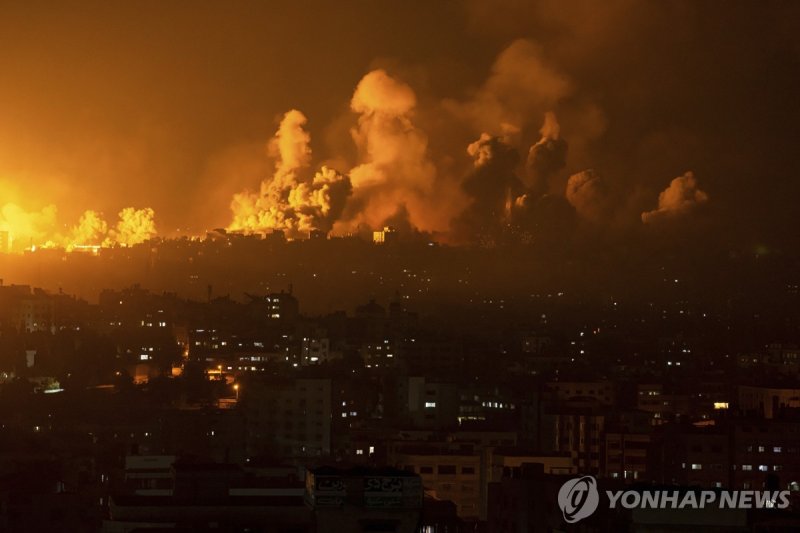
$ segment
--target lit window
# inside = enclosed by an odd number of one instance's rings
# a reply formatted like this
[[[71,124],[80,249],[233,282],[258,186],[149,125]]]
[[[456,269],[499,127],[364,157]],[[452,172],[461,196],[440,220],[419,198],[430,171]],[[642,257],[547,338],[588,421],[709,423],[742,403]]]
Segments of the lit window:
[[[702,464],[693,463],[691,466],[691,469],[694,470],[702,470]]]

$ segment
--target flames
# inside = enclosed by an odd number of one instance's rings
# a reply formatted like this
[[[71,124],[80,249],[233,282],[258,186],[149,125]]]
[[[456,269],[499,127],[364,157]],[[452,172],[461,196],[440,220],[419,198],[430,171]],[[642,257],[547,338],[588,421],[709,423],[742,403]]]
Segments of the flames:
[[[245,191],[233,196],[230,230],[253,234],[279,229],[291,238],[301,238],[316,230],[341,234],[380,228],[388,224],[435,235],[451,243],[497,243],[507,231],[542,232],[554,227],[569,227],[569,216],[596,225],[614,223],[618,210],[630,208],[623,199],[633,197],[633,192],[619,191],[596,170],[572,166],[565,133],[571,133],[580,158],[582,147],[602,132],[604,121],[598,118],[597,105],[581,103],[583,119],[567,114],[572,131],[561,126],[555,110],[575,92],[572,82],[548,64],[541,48],[523,40],[512,43],[498,58],[487,81],[465,101],[445,100],[436,104],[419,97],[411,86],[380,68],[367,73],[356,85],[350,103],[350,138],[356,159],[334,154],[339,170],[324,166],[313,174],[313,156],[307,118],[300,110],[288,110],[268,146],[268,155],[274,159],[274,172],[262,180],[258,191]],[[640,215],[640,209],[620,216],[633,223],[686,214],[708,198],[691,174],[675,180],[658,198],[658,209]],[[420,124],[436,126],[448,134],[432,143]],[[466,134],[478,139],[464,147],[453,144],[450,140]],[[446,153],[434,153],[433,145]]]
[[[290,110],[284,116],[277,131],[267,147],[276,160],[274,175],[262,182],[259,192],[245,192],[235,195],[231,205],[234,216],[228,229],[248,233],[264,232],[270,230],[282,230],[291,238],[306,236],[313,230],[329,231],[344,207],[344,203],[351,191],[350,179],[330,168],[323,166],[313,175],[310,170],[311,160],[310,134],[304,129],[308,119],[299,110]]]
[[[27,211],[15,203],[6,203],[0,210],[0,232],[3,237],[0,241],[0,251],[13,252],[43,248],[62,248],[68,251],[87,249],[95,250],[101,247],[132,246],[146,241],[156,236],[155,214],[152,208],[137,209],[130,207],[120,210],[116,225],[110,226],[99,212],[89,210],[84,212],[74,226],[64,229],[59,229],[57,208],[53,205],[47,206],[38,211]]]
[[[367,73],[355,86],[347,115],[350,149],[327,158],[315,156],[306,114],[294,108],[285,113],[254,168],[267,168],[267,175],[247,176],[257,187],[237,193],[230,201],[231,219],[226,229],[246,234],[281,231],[289,238],[305,238],[316,231],[344,234],[391,225],[436,235],[450,242],[496,242],[510,228],[527,232],[570,226],[561,219],[574,217],[588,224],[607,224],[619,218],[641,225],[686,215],[709,200],[691,171],[676,179],[658,196],[656,208],[623,200],[634,197],[634,191],[621,191],[612,180],[585,166],[585,146],[605,129],[601,110],[590,100],[574,104],[575,84],[548,62],[544,49],[527,40],[517,40],[499,55],[486,81],[460,100],[420,97],[410,85],[380,68]],[[156,236],[155,212],[150,208],[123,208],[111,223],[99,211],[85,211],[73,225],[59,225],[57,208],[51,204],[37,211],[27,211],[11,201],[0,208],[0,251],[21,251],[35,246],[74,249],[137,245]]]

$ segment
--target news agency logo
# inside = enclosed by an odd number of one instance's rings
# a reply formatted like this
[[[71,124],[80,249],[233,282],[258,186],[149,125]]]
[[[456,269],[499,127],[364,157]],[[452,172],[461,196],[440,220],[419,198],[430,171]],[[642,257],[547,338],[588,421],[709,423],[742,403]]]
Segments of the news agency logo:
[[[564,520],[568,523],[575,523],[593,514],[598,506],[600,497],[597,488],[597,482],[595,478],[589,475],[569,480],[563,484],[558,494],[558,502],[563,514]]]
[[[691,490],[664,489],[660,490],[629,490],[605,491],[609,509],[703,509],[707,508],[730,509],[786,509],[791,506],[790,491],[720,490]],[[596,478],[588,475],[566,481],[558,491],[558,503],[566,522],[572,524],[590,516],[597,510],[600,499]]]

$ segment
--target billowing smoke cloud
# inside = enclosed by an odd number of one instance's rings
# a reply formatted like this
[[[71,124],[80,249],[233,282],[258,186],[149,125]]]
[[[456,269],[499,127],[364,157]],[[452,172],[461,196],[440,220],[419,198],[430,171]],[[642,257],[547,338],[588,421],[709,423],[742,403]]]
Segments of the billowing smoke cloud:
[[[157,232],[154,218],[155,216],[154,210],[150,208],[136,209],[130,207],[122,210],[119,214],[119,221],[115,229],[110,231],[106,244],[119,244],[127,246],[131,246],[142,243],[156,236]]]
[[[89,210],[82,214],[77,225],[73,229],[71,233],[71,242],[84,245],[100,245],[104,243],[108,237],[108,225],[101,215],[94,211]]]
[[[708,201],[708,195],[698,187],[697,181],[692,172],[686,172],[684,175],[673,179],[669,186],[659,194],[657,209],[647,212],[642,213],[641,218],[644,223],[650,223],[665,218],[681,215]]]
[[[26,211],[18,205],[13,203],[6,203],[0,212],[0,231],[8,232],[11,248],[20,250],[28,246],[44,244],[53,237],[53,231],[56,226],[57,214],[57,208],[53,205],[49,205],[38,211],[30,212]]]
[[[300,228],[316,229],[328,232],[332,228],[333,224],[343,210],[347,199],[352,192],[351,181],[333,169],[323,166],[315,175],[310,183],[302,183],[290,191],[288,201],[298,218]]]
[[[471,200],[470,204],[461,214],[454,223],[454,228],[460,237],[485,243],[495,242],[504,224],[508,224],[511,220],[513,210],[519,206],[524,193],[524,188],[514,171],[520,159],[516,150],[497,137],[485,133],[467,147],[467,152],[473,159],[474,171],[464,179],[462,188]]]
[[[566,165],[567,147],[566,141],[560,137],[560,127],[554,112],[546,112],[543,125],[540,131],[541,139],[530,148],[527,161],[527,167],[531,177],[532,188],[540,194],[546,192],[549,184],[548,180]]]
[[[351,101],[351,109],[359,115],[356,127],[350,131],[359,152],[360,163],[350,171],[354,192],[353,200],[347,210],[347,223],[351,228],[362,223],[373,228],[378,227],[397,213],[406,212],[411,225],[421,231],[445,231],[454,213],[452,206],[458,201],[442,205],[441,198],[449,184],[438,176],[436,168],[429,158],[427,136],[411,121],[417,101],[415,93],[409,86],[391,77],[383,70],[375,70],[364,76],[357,86]],[[458,200],[453,195],[454,191],[450,191],[450,200]]]
[[[312,153],[310,146],[310,134],[304,129],[308,119],[299,110],[290,110],[285,114],[275,135],[269,145],[270,154],[276,158],[275,171],[272,177],[262,182],[259,193],[245,192],[236,195],[231,205],[234,217],[228,229],[250,233],[271,230],[283,230],[291,237],[307,236],[311,230],[329,231],[338,218],[351,191],[350,180],[345,176],[324,166],[314,176],[309,176]]]
[[[555,108],[559,101],[571,92],[571,85],[568,79],[553,68],[546,61],[541,47],[529,40],[519,39],[507,47],[496,59],[489,77],[476,93],[472,99],[465,103],[447,101],[445,105],[458,115],[466,118],[477,131],[482,131],[501,136],[511,136],[521,131],[527,124],[530,117],[540,116],[544,112]]]
[[[565,194],[567,200],[581,217],[596,222],[601,220],[607,215],[609,206],[608,193],[606,186],[602,177],[594,169],[588,169],[572,175],[568,180]]]
[[[66,234],[59,230],[56,207],[51,205],[39,211],[28,212],[16,204],[7,203],[0,212],[0,231],[8,232],[10,243],[10,251],[18,252],[32,248],[61,248],[72,250],[80,246],[131,246],[142,243],[156,236],[155,214],[152,208],[137,209],[130,207],[120,211],[118,224],[112,229],[98,212],[90,210],[83,213],[76,224]]]
[[[285,114],[268,148],[276,163],[271,177],[261,183],[260,191],[235,194],[232,204],[233,218],[228,229],[249,232],[284,230],[290,238],[304,238],[314,229],[344,233],[393,224],[412,230],[449,235],[456,242],[498,243],[507,236],[528,235],[542,242],[547,231],[563,236],[576,227],[576,215],[593,222],[610,222],[611,198],[603,178],[591,169],[570,176],[565,187],[562,172],[567,166],[568,146],[553,108],[561,110],[572,91],[571,83],[547,64],[539,47],[528,40],[516,41],[500,54],[487,81],[469,98],[461,102],[444,101],[445,115],[432,118],[431,107],[420,110],[417,95],[410,86],[381,69],[368,72],[357,84],[349,106],[357,118],[349,133],[358,153],[346,175],[324,166],[314,175],[306,115],[294,109]],[[450,153],[432,157],[428,137],[419,125],[454,118],[460,126],[482,127],[480,137],[468,146],[465,154],[472,158],[472,167],[461,180],[452,178],[467,158]],[[641,215],[645,222],[664,214],[681,212],[706,199],[689,173],[661,194],[657,210]],[[565,122],[580,140],[596,138],[599,129],[585,126],[597,122],[594,111],[587,122],[565,112]],[[534,144],[522,144],[535,137],[533,117],[544,117]],[[335,153],[329,159],[345,165],[354,158]],[[581,99],[573,108],[597,110]],[[520,146],[530,147],[522,163],[519,154]]]

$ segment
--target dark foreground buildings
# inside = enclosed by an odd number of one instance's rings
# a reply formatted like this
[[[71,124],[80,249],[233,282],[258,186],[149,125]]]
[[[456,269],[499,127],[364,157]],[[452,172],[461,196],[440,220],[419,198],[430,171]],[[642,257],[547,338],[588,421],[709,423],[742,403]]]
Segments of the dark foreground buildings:
[[[349,266],[342,284],[314,285],[314,267],[306,264],[308,279],[301,289],[277,275],[269,287],[233,298],[209,286],[198,299],[136,286],[102,291],[97,303],[18,285],[0,285],[0,529],[10,531],[392,531],[397,532],[700,531],[793,531],[800,527],[796,507],[800,489],[800,309],[791,271],[747,263],[746,273],[764,281],[756,293],[718,299],[687,287],[678,275],[659,270],[658,290],[642,294],[583,294],[558,289],[510,293],[458,270],[441,279],[449,251],[430,251],[443,261],[436,271],[405,263],[401,249],[385,243],[380,248],[390,264]],[[602,490],[648,491],[660,487],[681,491],[788,490],[791,507],[754,510],[610,510],[606,504],[578,524],[566,524],[556,496],[567,479],[593,475]],[[342,293],[329,312],[306,311],[302,295]],[[385,283],[385,291],[359,296],[360,282]],[[215,243],[196,257],[210,269]],[[739,276],[734,266],[724,276]],[[323,240],[307,246],[331,246]]]

